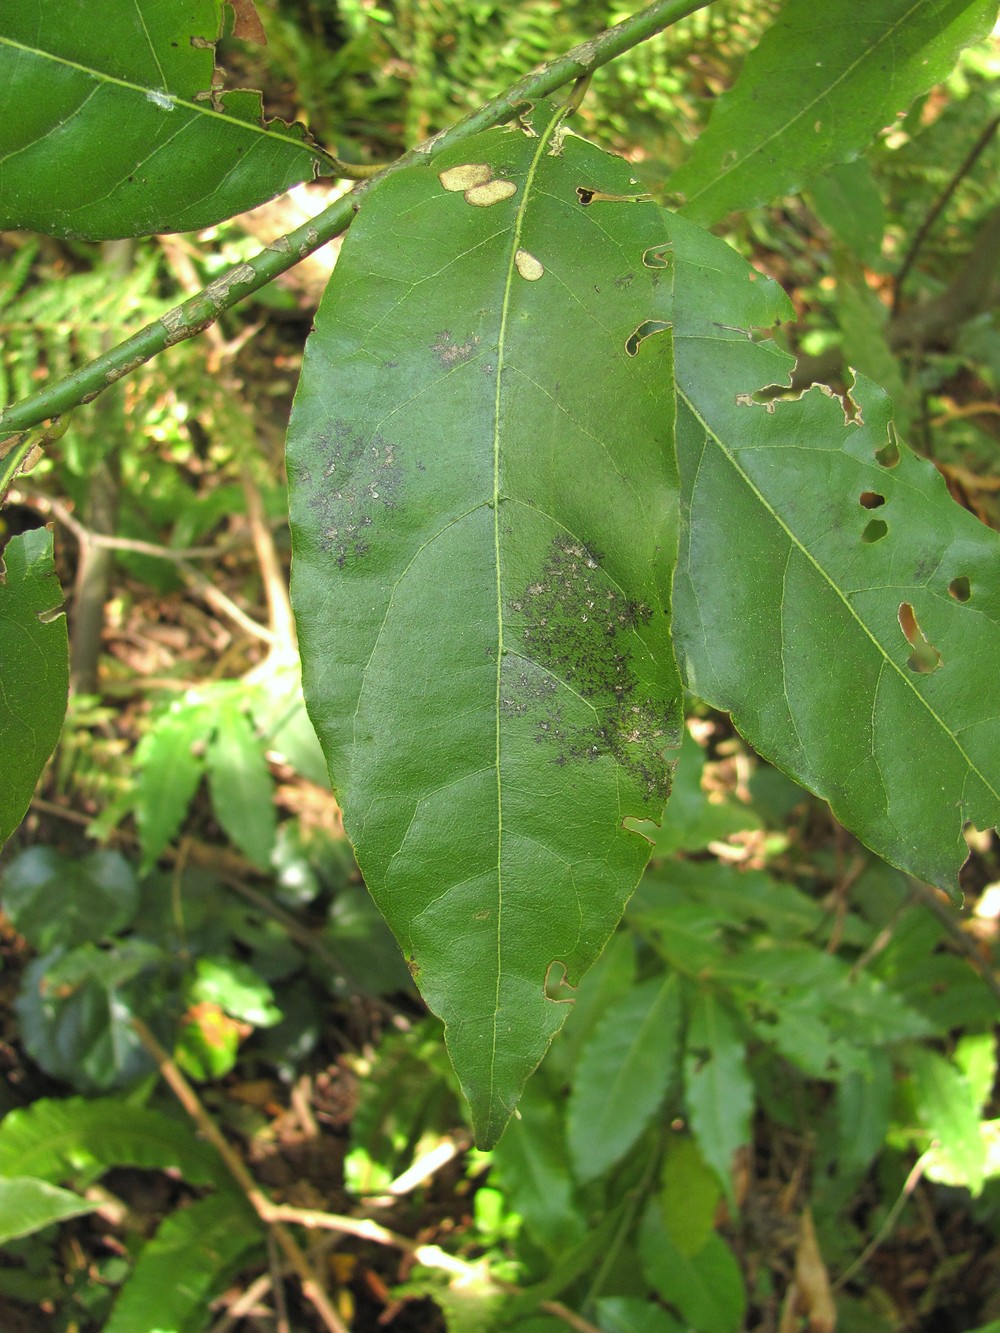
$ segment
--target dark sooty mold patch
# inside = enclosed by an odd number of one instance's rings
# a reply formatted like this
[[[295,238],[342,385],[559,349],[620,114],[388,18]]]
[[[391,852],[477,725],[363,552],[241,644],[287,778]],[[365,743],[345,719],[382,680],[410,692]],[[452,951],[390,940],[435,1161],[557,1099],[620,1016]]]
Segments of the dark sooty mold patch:
[[[378,434],[368,437],[343,420],[337,420],[325,431],[316,436],[314,448],[318,458],[319,472],[311,470],[306,480],[309,488],[309,506],[319,514],[321,522],[321,540],[324,548],[333,554],[339,568],[362,557],[369,551],[374,517],[381,510],[395,508],[400,484],[399,448]]]
[[[552,747],[555,763],[592,762],[606,755],[614,758],[650,799],[668,799],[673,765],[662,757],[663,748],[674,743],[680,722],[679,707],[650,697],[634,671],[633,657],[640,644],[633,631],[655,615],[651,607],[628,599],[602,571],[598,555],[568,536],[554,538],[539,578],[507,603],[507,612],[519,629],[523,655],[507,654],[502,675],[501,708],[507,715],[536,715],[535,742]],[[566,723],[557,699],[558,681],[592,705],[595,715],[592,727]]]

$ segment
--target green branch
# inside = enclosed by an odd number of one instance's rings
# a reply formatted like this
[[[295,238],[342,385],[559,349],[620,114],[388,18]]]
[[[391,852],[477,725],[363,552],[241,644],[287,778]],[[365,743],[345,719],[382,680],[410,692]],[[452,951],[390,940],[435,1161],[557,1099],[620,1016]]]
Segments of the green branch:
[[[525,102],[546,96],[566,84],[581,78],[683,18],[705,7],[711,0],[658,0],[643,10],[523,77],[504,93],[361,183],[315,218],[267,246],[261,253],[217,278],[203,290],[85,366],[0,412],[0,447],[12,435],[28,431],[98,396],[103,390],[162,351],[203,331],[218,319],[223,312],[265,286],[347,228],[364,194],[390,173],[427,160],[479,132],[508,121]]]

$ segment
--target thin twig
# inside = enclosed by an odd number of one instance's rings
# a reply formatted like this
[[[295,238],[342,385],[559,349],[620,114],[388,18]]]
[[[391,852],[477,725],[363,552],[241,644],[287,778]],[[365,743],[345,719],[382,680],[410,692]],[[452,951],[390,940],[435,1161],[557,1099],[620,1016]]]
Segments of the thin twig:
[[[259,1300],[272,1288],[273,1276],[270,1271],[260,1275],[234,1300],[211,1328],[208,1333],[230,1333],[240,1319],[251,1312]]]
[[[986,148],[1000,125],[1000,114],[988,123],[940,194],[913,238],[896,276],[891,315],[896,316],[899,312],[903,286],[927,237],[957,188]]]
[[[346,229],[368,191],[390,174],[409,166],[427,163],[441,153],[473,135],[510,120],[525,103],[543,97],[603,65],[667,27],[705,7],[711,0],[657,0],[645,9],[522,77],[505,92],[456,124],[408,152],[298,228],[270,243],[260,254],[219,276],[200,293],[188,299],[95,360],[0,412],[0,451],[7,436],[30,430],[93,398],[119,379],[170,346],[196,335],[212,325],[222,313],[268,284]],[[0,480],[10,469],[5,458]]]
[[[32,506],[49,513],[68,529],[81,545],[88,545],[136,553],[175,562],[198,558],[218,557],[221,553],[218,547],[173,548],[137,539],[114,537],[94,532],[78,520],[65,504],[56,499],[31,493],[28,498]]]
[[[436,1245],[425,1244],[393,1231],[371,1220],[283,1205],[271,1205],[269,1216],[277,1220],[313,1229],[329,1230],[400,1250],[423,1266],[445,1272],[466,1282],[486,1283],[503,1292],[513,1295],[521,1294],[521,1289],[490,1274],[485,1261],[469,1262],[448,1253]],[[539,1301],[539,1308],[559,1318],[580,1333],[600,1333],[594,1325],[557,1300]]]
[[[922,1176],[928,1161],[928,1154],[923,1154],[917,1161],[909,1173],[897,1199],[871,1241],[857,1258],[832,1285],[832,1290],[836,1292],[842,1289],[860,1269],[864,1267],[875,1252],[889,1236],[909,1198]]]
[[[140,1018],[132,1017],[131,1025],[155,1061],[163,1078],[204,1137],[211,1143],[261,1221],[270,1228],[274,1240],[299,1278],[303,1293],[314,1307],[330,1333],[349,1333],[330,1303],[307,1259],[279,1217],[274,1215],[274,1207],[260,1188],[239,1156],[225,1138],[178,1067]]]
[[[976,973],[980,977],[996,998],[1000,1001],[1000,978],[984,959],[975,941],[967,935],[955,910],[940,898],[936,890],[920,881],[912,881],[910,885],[911,894],[937,918],[956,947],[968,960]]]

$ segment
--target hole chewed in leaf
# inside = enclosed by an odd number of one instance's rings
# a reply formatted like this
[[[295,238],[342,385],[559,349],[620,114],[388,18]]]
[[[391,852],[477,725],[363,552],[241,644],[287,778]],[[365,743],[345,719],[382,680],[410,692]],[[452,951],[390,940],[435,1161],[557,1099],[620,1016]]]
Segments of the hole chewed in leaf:
[[[940,652],[925,636],[919,625],[913,606],[904,602],[899,605],[898,616],[900,627],[907,641],[914,650],[907,661],[907,668],[916,674],[929,674],[937,670],[942,664]]]
[[[577,988],[569,983],[567,969],[564,963],[558,959],[554,959],[548,964],[544,985],[546,998],[554,1002],[571,1004],[575,1003],[575,993]]]
[[[662,245],[650,247],[645,250],[642,257],[642,262],[645,267],[656,269],[669,268],[670,258],[670,243],[666,242]]]
[[[639,325],[625,341],[625,351],[631,358],[637,355],[641,344],[646,338],[652,335],[669,330],[672,325],[668,322],[653,320],[648,320]]]
[[[887,427],[887,443],[875,452],[875,458],[880,465],[886,468],[894,468],[900,460],[900,453],[897,434],[894,425],[890,422]]]
[[[880,507],[886,503],[884,496],[876,492],[870,491],[864,491],[859,497],[859,503],[864,509],[872,510]]]
[[[523,249],[518,249],[515,255],[515,265],[519,274],[528,281],[536,281],[544,275],[544,267],[536,257]]]
[[[579,203],[586,208],[597,202],[620,202],[625,203],[652,202],[652,195],[647,192],[638,193],[634,195],[626,195],[609,193],[584,186],[577,186],[576,193]]]
[[[971,597],[971,590],[970,581],[967,576],[958,576],[949,583],[948,590],[951,597],[957,601],[964,603],[969,601]]]
[[[880,519],[871,519],[861,534],[861,541],[866,544],[873,544],[883,539],[888,533],[888,526],[886,522]]]

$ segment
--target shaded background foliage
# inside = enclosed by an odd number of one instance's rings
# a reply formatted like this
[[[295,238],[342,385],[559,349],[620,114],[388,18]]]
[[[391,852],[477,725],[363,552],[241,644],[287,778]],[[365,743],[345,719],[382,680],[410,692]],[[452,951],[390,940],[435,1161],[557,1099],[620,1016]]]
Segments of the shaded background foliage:
[[[77,413],[48,459],[22,480],[2,518],[7,530],[55,518],[63,586],[73,586],[75,702],[31,816],[2,854],[4,1047],[0,1171],[31,1176],[84,1192],[100,1212],[9,1242],[0,1271],[5,1327],[140,1327],[131,1300],[155,1311],[186,1271],[194,1294],[175,1326],[206,1328],[267,1263],[243,1202],[151,1081],[152,1062],[128,1021],[142,1017],[167,1045],[263,1181],[284,1201],[344,1212],[373,1206],[403,1234],[429,1236],[486,1268],[462,1290],[442,1269],[401,1267],[398,1251],[353,1241],[322,1258],[345,1322],[362,1330],[403,1301],[391,1328],[566,1327],[541,1301],[561,1301],[602,1329],[824,1329],[835,1304],[841,1329],[967,1331],[1000,1319],[1000,1137],[994,1029],[1000,863],[995,836],[971,833],[962,916],[863,850],[819,804],[750,753],[725,721],[693,700],[683,768],[649,873],[498,1150],[473,1154],[439,1038],[357,876],[301,705],[281,573],[287,554],[280,439],[323,275],[320,259],[228,314],[209,339],[173,348],[132,377],[113,400]],[[800,321],[778,335],[800,358],[798,377],[844,383],[852,365],[887,386],[909,440],[939,465],[957,499],[997,526],[1000,351],[997,306],[998,47],[979,46],[858,158],[772,206],[725,219],[718,231],[790,293]],[[268,50],[228,38],[220,57],[236,81],[263,88],[269,111],[306,120],[319,140],[348,159],[383,161],[498,92],[526,69],[623,15],[607,4],[283,2],[267,18]],[[332,187],[317,185],[197,236],[95,246],[5,233],[0,240],[0,397],[6,402],[87,359],[322,205]],[[655,191],[663,188],[779,5],[719,2],[598,72],[581,114],[586,133],[629,156]],[[445,1163],[411,1194],[391,1189],[400,1174],[437,1151]],[[113,552],[114,567],[92,578],[85,554]],[[45,1144],[69,1134],[68,1157],[43,1161]],[[231,1239],[200,1269],[205,1234]],[[171,560],[133,543],[154,541],[183,554]]]

